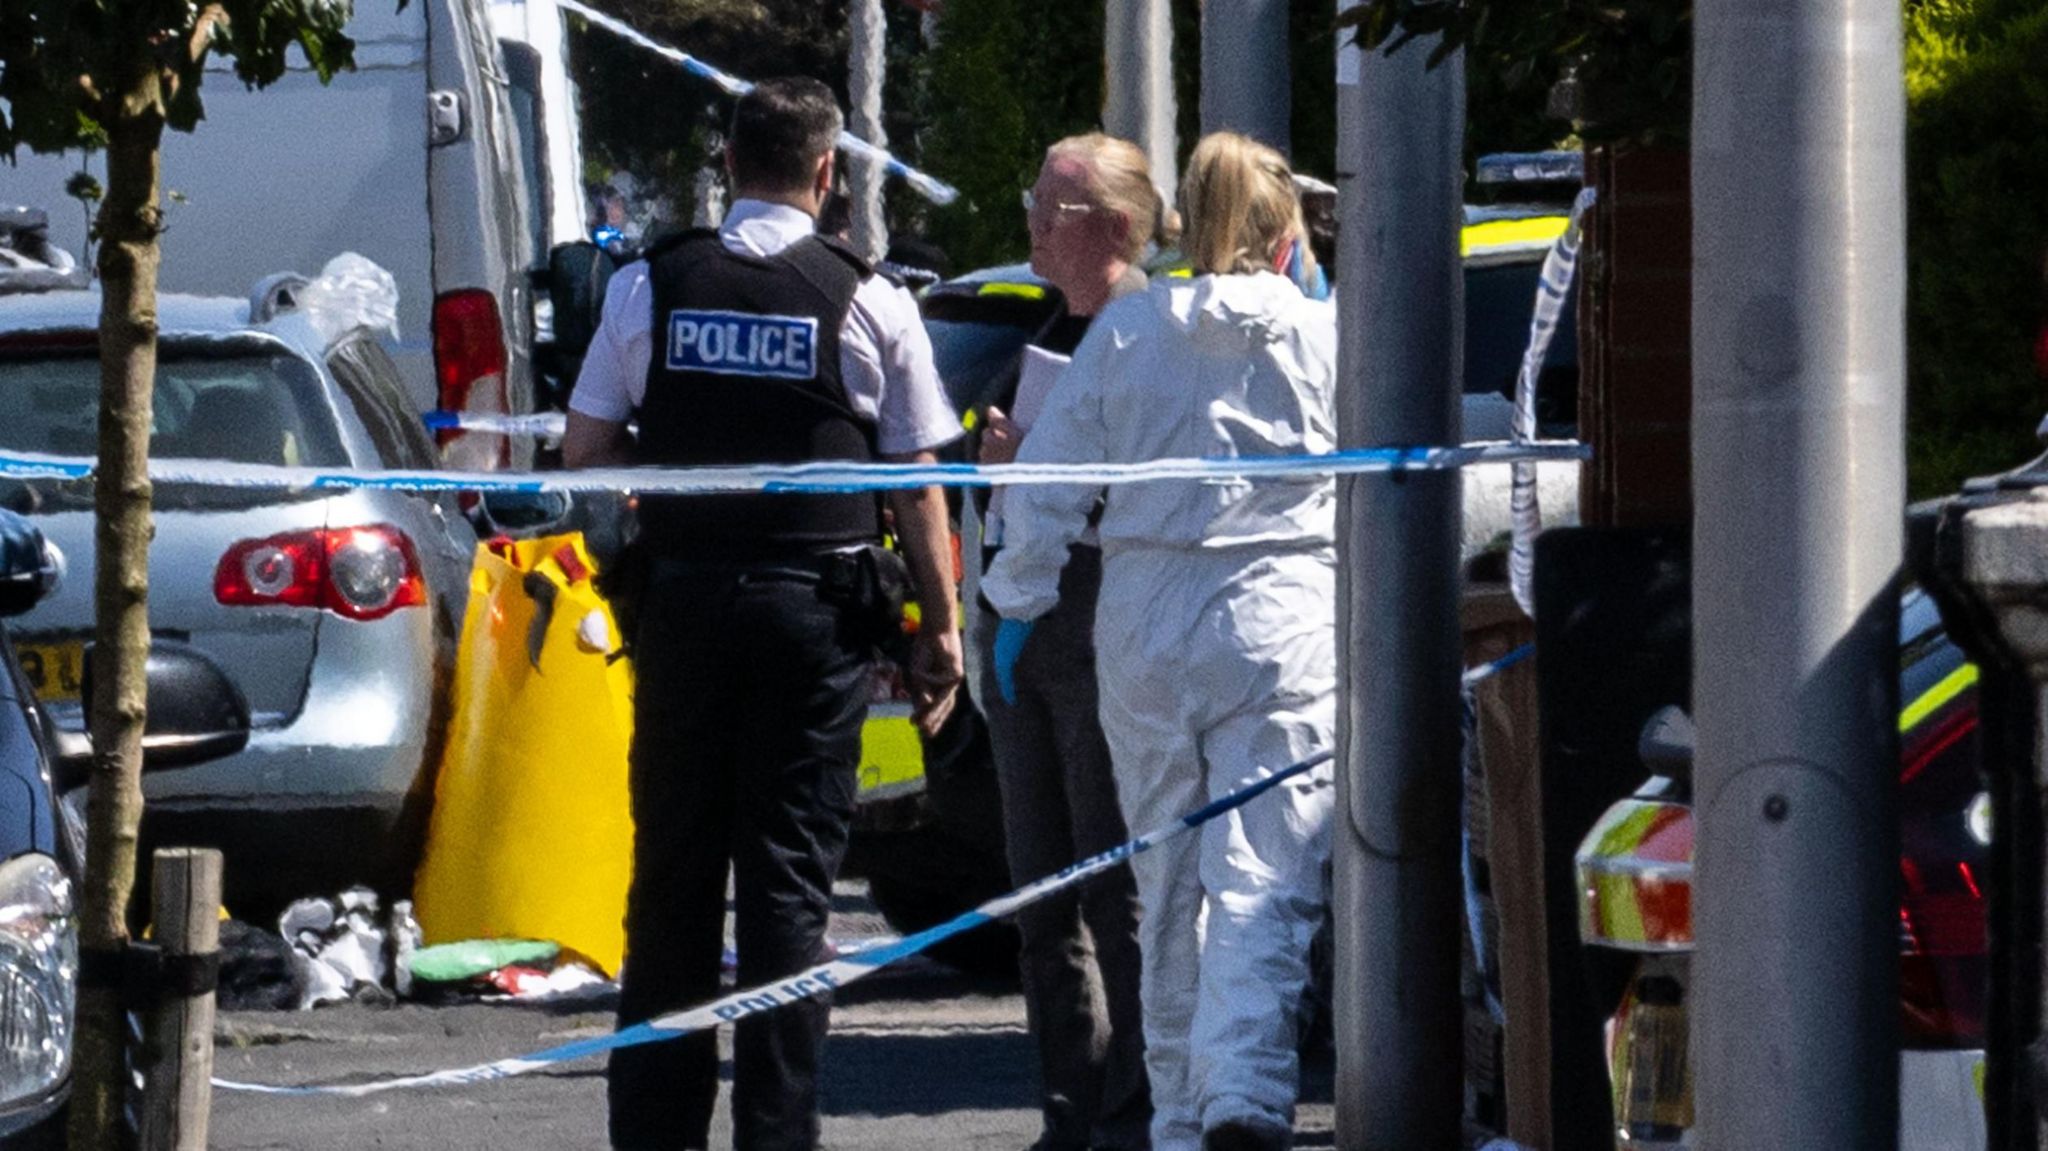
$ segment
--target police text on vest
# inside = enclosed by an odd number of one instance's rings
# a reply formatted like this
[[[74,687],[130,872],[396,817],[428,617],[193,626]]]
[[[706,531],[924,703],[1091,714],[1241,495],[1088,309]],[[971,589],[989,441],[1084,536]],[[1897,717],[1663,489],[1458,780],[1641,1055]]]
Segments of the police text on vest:
[[[818,324],[814,318],[678,308],[669,314],[666,365],[672,371],[803,380],[817,379],[816,350]]]

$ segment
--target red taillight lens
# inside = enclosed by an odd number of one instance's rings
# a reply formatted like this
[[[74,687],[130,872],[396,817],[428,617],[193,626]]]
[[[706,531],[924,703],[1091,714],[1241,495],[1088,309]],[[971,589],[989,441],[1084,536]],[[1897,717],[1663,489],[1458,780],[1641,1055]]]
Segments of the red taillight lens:
[[[218,602],[229,605],[275,605],[309,607],[321,606],[325,561],[324,547],[319,532],[291,534],[237,543],[222,557],[215,574],[215,592]]]
[[[1900,908],[1902,947],[1900,975],[1902,1041],[1909,1048],[1971,1048],[1983,1045],[1989,986],[1989,963],[1985,906],[1981,897],[1969,892],[1909,893]]]
[[[481,410],[502,413],[507,409],[503,393],[508,357],[497,302],[487,290],[466,289],[442,294],[435,299],[432,321],[433,346],[440,410],[454,412]],[[455,429],[437,433],[443,444],[463,434]],[[480,396],[477,391],[480,384],[486,389]]]
[[[216,599],[226,605],[317,607],[357,620],[374,620],[406,607],[426,604],[425,580],[410,540],[394,527],[379,525],[294,533],[237,543],[222,557],[215,574]]]

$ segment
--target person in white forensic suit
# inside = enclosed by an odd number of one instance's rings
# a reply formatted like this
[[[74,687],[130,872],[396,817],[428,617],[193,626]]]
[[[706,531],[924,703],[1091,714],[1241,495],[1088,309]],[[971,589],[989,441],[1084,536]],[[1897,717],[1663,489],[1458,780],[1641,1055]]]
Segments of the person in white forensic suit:
[[[1150,829],[1335,744],[1335,486],[1329,478],[1010,487],[1004,547],[982,583],[983,593],[1004,618],[993,654],[1000,670],[1028,646],[1031,622],[1052,609],[1069,544],[1081,535],[1099,498],[1103,576],[1095,627],[1101,709],[1123,813],[1132,829]],[[1019,462],[1131,462],[1165,458],[1294,456],[1335,449],[1336,316],[1319,295],[1289,169],[1277,152],[1237,135],[1215,133],[1195,148],[1181,193],[1192,278],[1163,278],[1102,310],[1019,451]],[[1298,1082],[1296,1028],[1312,937],[1325,912],[1334,790],[1327,764],[1180,839],[1132,858],[1141,901],[1142,1001],[1154,1113],[1153,1151],[1276,1151],[1290,1145]]]

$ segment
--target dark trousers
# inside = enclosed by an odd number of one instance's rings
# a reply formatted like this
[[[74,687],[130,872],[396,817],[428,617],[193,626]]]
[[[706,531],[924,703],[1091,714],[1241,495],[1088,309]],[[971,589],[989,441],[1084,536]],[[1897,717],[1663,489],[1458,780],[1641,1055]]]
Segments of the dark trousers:
[[[626,919],[626,955],[619,1020],[622,1027],[719,996],[728,871],[732,877],[739,987],[752,987],[791,975],[822,959],[832,886],[847,845],[869,687],[869,656],[842,609],[821,601],[818,584],[799,569],[657,563],[646,590],[637,637],[635,715],[630,781],[637,854]],[[733,1145],[739,1151],[813,1149],[818,1140],[817,1074],[830,1004],[810,999],[738,1022],[734,1034]],[[609,1069],[610,1134],[616,1149],[706,1148],[720,1074],[716,1035],[707,1033],[615,1051]]]
[[[1138,898],[1129,868],[1119,868],[1016,914],[1022,944],[1020,962],[1028,1021],[1040,1052],[1044,1130],[1039,1147],[1054,1151],[1101,1147],[1132,1151],[1147,1147],[1151,1112],[1139,997]],[[1107,745],[1099,722],[1093,637],[1095,605],[1101,579],[1101,554],[1096,548],[1076,546],[1062,575],[1059,604],[1037,623],[1016,667],[1017,702],[1005,705],[988,669],[981,690],[1002,796],[1009,867],[1018,885],[1045,876],[1127,840]],[[981,635],[989,642],[997,621],[985,615]],[[992,652],[983,650],[983,668],[993,669]]]

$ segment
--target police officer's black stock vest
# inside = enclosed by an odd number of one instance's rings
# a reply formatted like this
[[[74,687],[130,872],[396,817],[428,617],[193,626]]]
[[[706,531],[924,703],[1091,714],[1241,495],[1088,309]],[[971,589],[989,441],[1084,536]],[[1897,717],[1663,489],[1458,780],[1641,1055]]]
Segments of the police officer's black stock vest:
[[[639,416],[639,459],[657,466],[785,464],[823,460],[872,461],[876,456],[874,424],[850,409],[840,373],[840,332],[856,291],[869,270],[862,260],[837,243],[811,236],[768,258],[731,252],[714,231],[693,229],[649,253],[654,319],[648,381]],[[769,559],[879,539],[881,524],[873,494],[766,494],[645,498],[640,504],[641,535],[651,554],[701,559]]]

